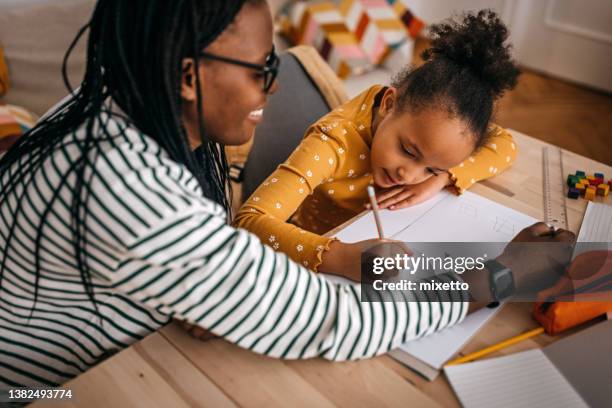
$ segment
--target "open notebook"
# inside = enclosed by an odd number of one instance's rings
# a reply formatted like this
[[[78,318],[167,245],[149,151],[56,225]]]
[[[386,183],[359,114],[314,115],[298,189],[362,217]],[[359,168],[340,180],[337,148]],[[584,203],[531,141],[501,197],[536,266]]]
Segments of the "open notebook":
[[[612,321],[608,320],[600,323],[541,349],[535,349],[507,356],[447,367],[445,373],[464,407],[469,408],[520,408],[527,407],[550,408],[609,407],[612,400]]]
[[[382,210],[380,214],[385,235],[406,242],[508,242],[522,229],[534,223],[536,219],[470,192],[466,192],[458,197],[448,192],[443,191],[430,200],[415,206],[395,211]],[[444,364],[453,357],[500,308],[495,309],[483,309],[469,316],[459,325],[408,343],[389,353],[392,357],[412,368],[431,380],[435,378]],[[366,214],[335,235],[344,242],[353,242],[376,237],[377,231],[372,214]],[[499,254],[489,253],[491,259]]]

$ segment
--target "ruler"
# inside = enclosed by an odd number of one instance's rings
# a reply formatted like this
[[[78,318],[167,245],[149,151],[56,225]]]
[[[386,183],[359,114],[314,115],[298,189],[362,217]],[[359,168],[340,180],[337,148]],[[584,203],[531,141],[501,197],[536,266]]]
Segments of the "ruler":
[[[543,184],[544,219],[547,224],[556,228],[560,228],[567,229],[568,224],[566,200],[565,181],[563,170],[562,152],[560,148],[556,147],[547,146],[542,148]]]

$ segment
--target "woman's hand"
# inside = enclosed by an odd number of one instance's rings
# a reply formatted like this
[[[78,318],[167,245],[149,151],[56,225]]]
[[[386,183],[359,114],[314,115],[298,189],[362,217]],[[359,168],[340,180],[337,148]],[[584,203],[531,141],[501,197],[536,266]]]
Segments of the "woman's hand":
[[[393,187],[380,191],[377,195],[378,206],[382,209],[387,208],[391,210],[395,210],[405,208],[425,201],[432,197],[451,183],[450,175],[447,171],[436,176],[432,176],[420,183],[412,185],[406,185]],[[365,207],[370,208],[369,203]]]
[[[535,298],[539,291],[554,284],[562,274],[570,260],[572,245],[575,240],[575,236],[572,232],[560,229],[555,231],[545,224],[541,222],[524,229],[506,246],[502,254],[496,258],[500,263],[512,270],[515,289],[515,295],[521,295]],[[493,301],[490,285],[490,272],[485,269],[474,269],[463,274],[462,278],[469,284],[471,297],[474,301],[470,303],[469,313],[475,311]]]
[[[328,273],[344,277],[356,281],[361,281],[362,254],[367,251],[370,256],[392,257],[396,254],[405,254],[412,255],[412,251],[402,242],[388,239],[370,239],[353,243],[345,243],[338,241],[334,241],[330,244],[329,249],[323,253],[322,262],[317,269],[321,272]]]
[[[553,285],[562,275],[571,258],[572,248],[576,236],[571,232],[563,229],[553,230],[542,221],[522,230],[505,248],[503,253],[497,260],[512,270],[516,290],[518,294],[533,293]]]
[[[191,324],[184,320],[176,320],[181,326],[184,329],[193,337],[203,341],[206,341],[218,337],[213,334],[207,330],[199,326]]]

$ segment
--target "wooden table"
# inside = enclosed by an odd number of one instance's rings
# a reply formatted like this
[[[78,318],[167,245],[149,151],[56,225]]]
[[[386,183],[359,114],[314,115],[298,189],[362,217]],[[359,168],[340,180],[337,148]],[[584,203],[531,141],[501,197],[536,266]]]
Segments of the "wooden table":
[[[320,359],[297,361],[282,361],[255,354],[219,339],[202,342],[191,337],[174,322],[64,385],[72,390],[74,400],[62,406],[144,406],[148,407],[215,406],[348,406],[397,406],[426,407],[433,406],[456,407],[460,405],[443,374],[431,382],[387,356],[356,362],[333,363]],[[513,131],[519,150],[518,159],[511,169],[493,179],[475,185],[471,191],[537,218],[543,218],[541,148],[548,144]],[[506,306],[460,353],[469,353],[538,326],[531,316],[531,303],[514,303]],[[601,172],[612,178],[612,168],[572,153],[563,151],[564,173],[572,173],[579,169],[588,173]],[[557,339],[546,335],[541,335],[493,354],[497,356],[544,346]],[[569,228],[577,233],[586,204],[585,199],[567,200]],[[47,406],[60,403],[44,402]]]

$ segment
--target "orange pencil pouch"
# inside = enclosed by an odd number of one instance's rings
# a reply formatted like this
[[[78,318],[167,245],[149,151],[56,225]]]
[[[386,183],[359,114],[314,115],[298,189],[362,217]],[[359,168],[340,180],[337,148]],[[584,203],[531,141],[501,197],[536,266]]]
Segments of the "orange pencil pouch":
[[[590,251],[577,256],[569,267],[565,275],[559,280],[555,286],[540,293],[540,299],[545,299],[534,304],[533,317],[540,323],[549,335],[553,335],[612,311],[612,251]]]

